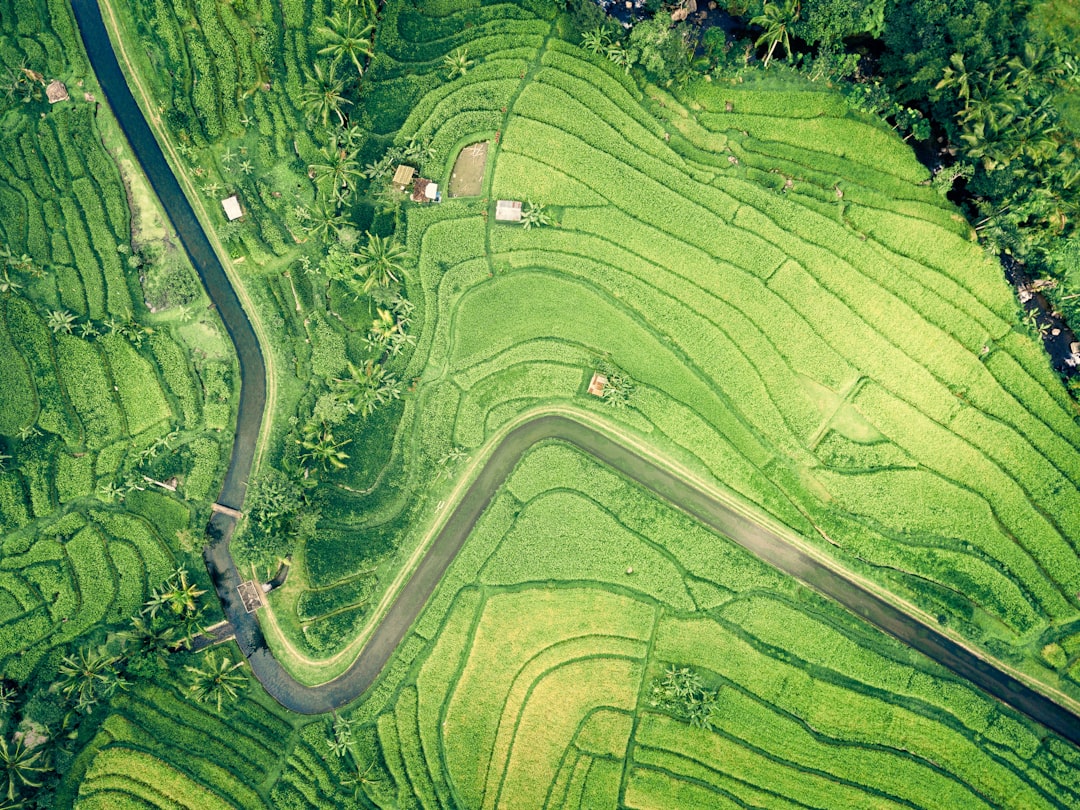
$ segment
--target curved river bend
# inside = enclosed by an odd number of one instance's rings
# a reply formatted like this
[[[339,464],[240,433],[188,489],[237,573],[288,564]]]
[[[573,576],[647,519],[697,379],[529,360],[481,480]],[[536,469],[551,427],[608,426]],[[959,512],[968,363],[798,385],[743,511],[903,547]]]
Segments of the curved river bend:
[[[1067,739],[1080,746],[1080,717],[796,548],[772,532],[670,472],[593,429],[564,416],[550,415],[538,417],[511,431],[494,450],[349,670],[330,682],[308,687],[294,680],[270,653],[254,615],[246,613],[235,589],[240,580],[227,546],[235,524],[232,518],[215,513],[208,529],[211,541],[203,553],[226,617],[236,629],[237,641],[263,687],[285,707],[306,714],[328,712],[358,697],[373,683],[410,628],[487,505],[523,454],[538,442],[555,438],[575,445],[769,563],[845,606],[849,610]],[[240,510],[263,416],[266,391],[265,365],[254,331],[225,272],[128,87],[107,34],[96,0],[72,0],[72,7],[93,68],[138,161],[162,203],[237,348],[242,383],[234,448],[219,503]]]

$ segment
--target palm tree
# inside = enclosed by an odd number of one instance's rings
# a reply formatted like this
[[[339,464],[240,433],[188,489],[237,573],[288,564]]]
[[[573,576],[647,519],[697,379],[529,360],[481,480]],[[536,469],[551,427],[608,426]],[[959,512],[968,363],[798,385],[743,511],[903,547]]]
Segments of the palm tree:
[[[58,334],[60,333],[71,334],[76,320],[74,316],[66,310],[51,310],[47,319],[47,324],[54,333]]]
[[[366,232],[367,243],[353,255],[359,261],[354,271],[363,278],[362,288],[365,293],[370,293],[375,287],[388,287],[399,282],[404,273],[402,261],[407,254],[406,248],[394,242],[391,237],[383,237]]]
[[[444,67],[448,68],[449,79],[453,79],[459,76],[465,76],[470,68],[474,65],[474,61],[468,58],[468,48],[459,48],[444,57],[443,61]]]
[[[337,469],[343,469],[347,466],[344,462],[350,457],[341,448],[348,444],[352,440],[336,441],[329,426],[322,425],[321,430],[312,426],[308,426],[302,439],[296,441],[304,449],[300,457],[302,461],[310,461],[318,463],[324,470]]]
[[[369,334],[370,342],[373,347],[379,347],[386,346],[390,341],[393,335],[402,328],[391,312],[380,307],[376,311],[376,317],[373,321]]]
[[[87,340],[98,337],[100,335],[100,331],[93,322],[88,320],[80,324],[78,328],[80,338],[87,339]]]
[[[356,760],[350,750],[350,758],[356,770],[356,775],[353,777],[344,777],[340,780],[342,785],[348,787],[354,787],[354,801],[359,801],[364,785],[371,785],[380,783],[383,780],[376,778],[369,778],[368,775],[376,764],[373,758],[366,768],[362,770],[360,762]]]
[[[9,269],[5,266],[0,277],[0,293],[16,292],[23,287],[22,283],[16,279],[10,278]]]
[[[527,203],[522,212],[521,223],[525,230],[549,224],[549,219],[544,211],[545,207],[543,204],[539,204],[533,203],[530,199]]]
[[[123,494],[121,488],[114,482],[110,481],[100,486],[98,490],[99,495],[107,502],[112,502],[118,499]]]
[[[971,72],[967,69],[963,54],[955,53],[950,56],[950,64],[944,68],[942,79],[935,85],[935,89],[955,88],[957,96],[964,101],[964,111],[966,111],[971,98],[972,76]]]
[[[434,157],[436,153],[436,151],[429,140],[419,138],[419,136],[414,134],[402,148],[401,158],[403,162],[411,164],[415,163],[419,164]]]
[[[119,673],[116,666],[120,658],[108,654],[104,647],[84,647],[75,655],[69,655],[64,657],[59,668],[58,684],[65,697],[73,703],[79,712],[88,712],[100,699],[109,697],[118,689],[127,689],[127,683]]]
[[[173,576],[160,587],[155,588],[150,598],[145,603],[141,614],[149,615],[152,620],[163,607],[168,607],[175,616],[182,616],[194,612],[198,609],[197,599],[206,592],[198,589],[194,583],[189,583],[187,579],[188,574],[185,568],[178,568]]]
[[[790,53],[790,43],[789,26],[798,20],[800,11],[800,0],[785,0],[782,6],[775,3],[766,2],[763,7],[763,13],[753,18],[750,23],[765,28],[762,34],[755,42],[755,46],[768,45],[769,49],[763,64],[767,68],[777,46],[782,44],[786,53]]]
[[[336,62],[331,62],[328,70],[324,71],[320,62],[313,65],[314,73],[307,75],[307,84],[301,94],[301,104],[311,120],[319,120],[324,127],[328,127],[330,115],[336,115],[341,126],[345,125],[345,117],[341,109],[351,102],[343,96],[344,81],[336,77]]]
[[[347,364],[351,375],[346,378],[334,378],[333,383],[334,391],[345,401],[349,402],[355,411],[359,411],[366,418],[379,406],[400,398],[402,394],[402,386],[395,376],[387,372],[384,366],[369,360],[361,371],[351,363]]]
[[[233,663],[227,654],[223,654],[219,661],[213,653],[208,653],[203,668],[187,665],[183,668],[193,676],[187,688],[197,702],[213,702],[219,714],[222,709],[222,704],[226,699],[231,700],[236,698],[239,689],[246,684],[246,677],[234,671],[243,666],[243,660]]]
[[[353,742],[353,720],[335,714],[331,725],[333,737],[326,740],[331,751],[341,759],[350,753],[350,749]]]
[[[305,210],[306,221],[303,225],[306,232],[324,240],[329,240],[332,235],[337,236],[341,229],[348,224],[342,213],[335,207],[330,206],[323,202],[313,212]]]
[[[310,164],[309,169],[317,182],[326,179],[330,179],[332,188],[339,189],[351,189],[351,181],[361,177],[363,173],[356,159],[358,153],[341,148],[324,147],[319,150],[325,162]]]
[[[318,27],[317,31],[328,43],[318,51],[319,54],[332,56],[335,64],[346,58],[352,61],[359,76],[363,75],[364,69],[361,63],[361,57],[369,58],[373,55],[371,43],[371,35],[375,27],[372,23],[364,24],[363,20],[354,18],[352,9],[349,9],[345,17],[335,14],[327,19],[327,25]]]
[[[153,620],[147,621],[141,616],[134,616],[131,620],[131,627],[119,634],[124,644],[124,652],[128,659],[130,668],[135,671],[155,670],[163,664],[165,655],[178,647],[181,643],[176,637],[176,628]]]
[[[611,43],[611,40],[607,29],[602,26],[598,26],[593,30],[583,33],[581,39],[581,47],[597,55],[605,54]]]
[[[43,751],[26,749],[23,739],[10,742],[0,736],[0,762],[4,766],[7,783],[5,797],[13,808],[17,797],[24,788],[41,788],[40,778],[36,775],[47,773],[49,769],[42,759]]]

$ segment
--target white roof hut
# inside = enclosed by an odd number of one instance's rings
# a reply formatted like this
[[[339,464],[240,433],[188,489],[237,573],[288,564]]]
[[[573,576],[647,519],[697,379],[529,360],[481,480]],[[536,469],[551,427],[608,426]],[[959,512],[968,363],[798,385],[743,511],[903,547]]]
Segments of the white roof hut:
[[[229,221],[233,221],[239,219],[244,215],[237,195],[234,195],[221,201],[226,216]]]
[[[495,216],[496,221],[517,222],[521,220],[522,210],[522,201],[498,200],[497,202]]]

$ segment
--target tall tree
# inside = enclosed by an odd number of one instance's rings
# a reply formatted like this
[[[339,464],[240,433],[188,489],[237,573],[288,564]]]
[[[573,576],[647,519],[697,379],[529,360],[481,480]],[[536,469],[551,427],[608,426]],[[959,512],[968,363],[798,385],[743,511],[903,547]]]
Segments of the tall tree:
[[[790,54],[790,26],[799,19],[800,9],[800,0],[784,0],[783,4],[768,1],[764,4],[762,14],[752,18],[751,23],[762,27],[764,31],[755,42],[756,46],[768,45],[768,50],[763,65],[767,68],[778,46],[783,45],[786,54]]]
[[[357,152],[338,147],[322,147],[319,152],[322,157],[321,162],[311,164],[309,168],[316,181],[329,180],[336,194],[341,191],[351,191],[353,182],[364,175],[357,160]]]
[[[336,116],[340,125],[344,127],[346,119],[342,108],[351,103],[344,95],[344,80],[337,78],[337,62],[331,62],[328,69],[324,69],[321,63],[316,62],[313,66],[313,73],[306,75],[307,82],[301,93],[301,104],[311,120],[317,120],[325,127],[329,126],[330,115]]]
[[[74,705],[79,712],[89,712],[102,699],[108,698],[119,689],[125,689],[128,685],[118,671],[119,658],[108,653],[104,647],[83,647],[77,654],[65,656],[62,660],[59,669],[58,683],[60,690]]]
[[[43,760],[43,751],[27,749],[22,739],[10,742],[0,736],[0,762],[4,769],[6,780],[5,796],[11,807],[17,807],[16,800],[25,788],[41,788],[40,774],[48,773],[49,769]]]
[[[366,232],[367,242],[354,254],[357,260],[356,271],[362,280],[362,288],[365,293],[369,293],[377,287],[387,287],[400,283],[404,273],[403,261],[407,254],[406,248],[402,245],[395,243],[392,237],[383,237]]]
[[[355,17],[350,7],[344,17],[336,13],[327,19],[327,24],[317,28],[317,33],[328,43],[318,51],[318,54],[331,56],[335,64],[345,59],[349,59],[356,69],[358,76],[362,76],[364,69],[361,59],[372,57],[371,35],[375,27],[373,23],[365,23],[363,19]]]
[[[219,660],[213,652],[206,654],[206,659],[201,667],[187,665],[183,668],[190,674],[188,690],[197,702],[213,703],[220,714],[224,701],[235,699],[240,689],[246,685],[246,676],[235,671],[245,664],[242,660],[234,663],[227,654],[223,654]]]

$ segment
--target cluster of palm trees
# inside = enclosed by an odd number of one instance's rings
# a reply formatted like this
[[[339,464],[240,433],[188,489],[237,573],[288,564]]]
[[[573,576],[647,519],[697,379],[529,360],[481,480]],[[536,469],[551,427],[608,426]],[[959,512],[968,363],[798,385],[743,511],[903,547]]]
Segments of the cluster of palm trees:
[[[1073,134],[1062,128],[1055,102],[1064,94],[1080,91],[1080,66],[1047,43],[1027,42],[1022,52],[1009,58],[1001,56],[982,62],[954,53],[935,88],[938,98],[950,100],[955,108],[955,125],[962,155],[977,167],[975,187],[989,186],[995,192],[980,203],[981,218],[975,229],[989,246],[1019,256],[1042,254],[1071,230],[1071,222],[1080,212],[1080,145]],[[992,180],[980,184],[980,176]]]
[[[689,666],[677,667],[673,665],[667,668],[662,676],[655,680],[651,688],[649,700],[650,706],[672,714],[687,721],[695,727],[711,729],[713,725],[712,715],[718,698],[718,691],[707,688],[701,676]]]
[[[203,632],[202,620],[204,609],[199,598],[205,593],[190,580],[187,570],[179,567],[167,581],[154,588],[144,605],[123,630],[110,636],[102,643],[91,641],[61,658],[53,683],[39,686],[51,707],[63,701],[69,709],[58,720],[40,721],[31,709],[21,731],[11,736],[0,735],[0,763],[7,784],[0,784],[0,807],[18,807],[43,786],[47,776],[55,770],[53,755],[61,751],[66,758],[78,738],[81,720],[119,692],[129,689],[135,679],[157,679],[168,671],[170,656],[181,650],[191,650],[193,639]],[[233,663],[227,655],[208,654],[197,664],[182,667],[187,676],[186,691],[196,700],[212,704],[220,712],[248,680],[244,674],[236,671],[243,663]],[[16,701],[14,690],[0,680],[0,732],[9,724]],[[25,707],[38,699],[26,694]]]
[[[335,714],[330,722],[330,735],[326,740],[329,751],[339,759],[348,760],[356,774],[342,779],[342,785],[354,788],[354,800],[358,801],[364,786],[379,783],[381,779],[368,777],[375,764],[374,758],[365,769],[356,755],[354,748],[354,739],[353,720],[344,716]]]
[[[89,318],[80,322],[76,316],[66,309],[49,310],[46,316],[46,324],[54,334],[76,335],[89,340],[106,335],[118,334],[136,346],[141,346],[144,340],[153,334],[153,329],[130,318],[126,321],[110,317],[100,322],[96,322]]]
[[[329,127],[332,117],[344,128],[347,118],[344,109],[352,103],[346,94],[349,80],[337,72],[343,63],[347,63],[350,71],[355,71],[356,81],[362,77],[364,70],[364,61],[372,56],[372,36],[375,29],[373,18],[361,13],[354,14],[354,9],[349,8],[344,15],[336,13],[327,19],[326,24],[318,27],[315,32],[325,41],[318,53],[331,59],[327,65],[317,62],[312,67],[312,72],[306,75],[306,83],[301,95],[300,102],[310,121],[320,123],[325,128]]]

